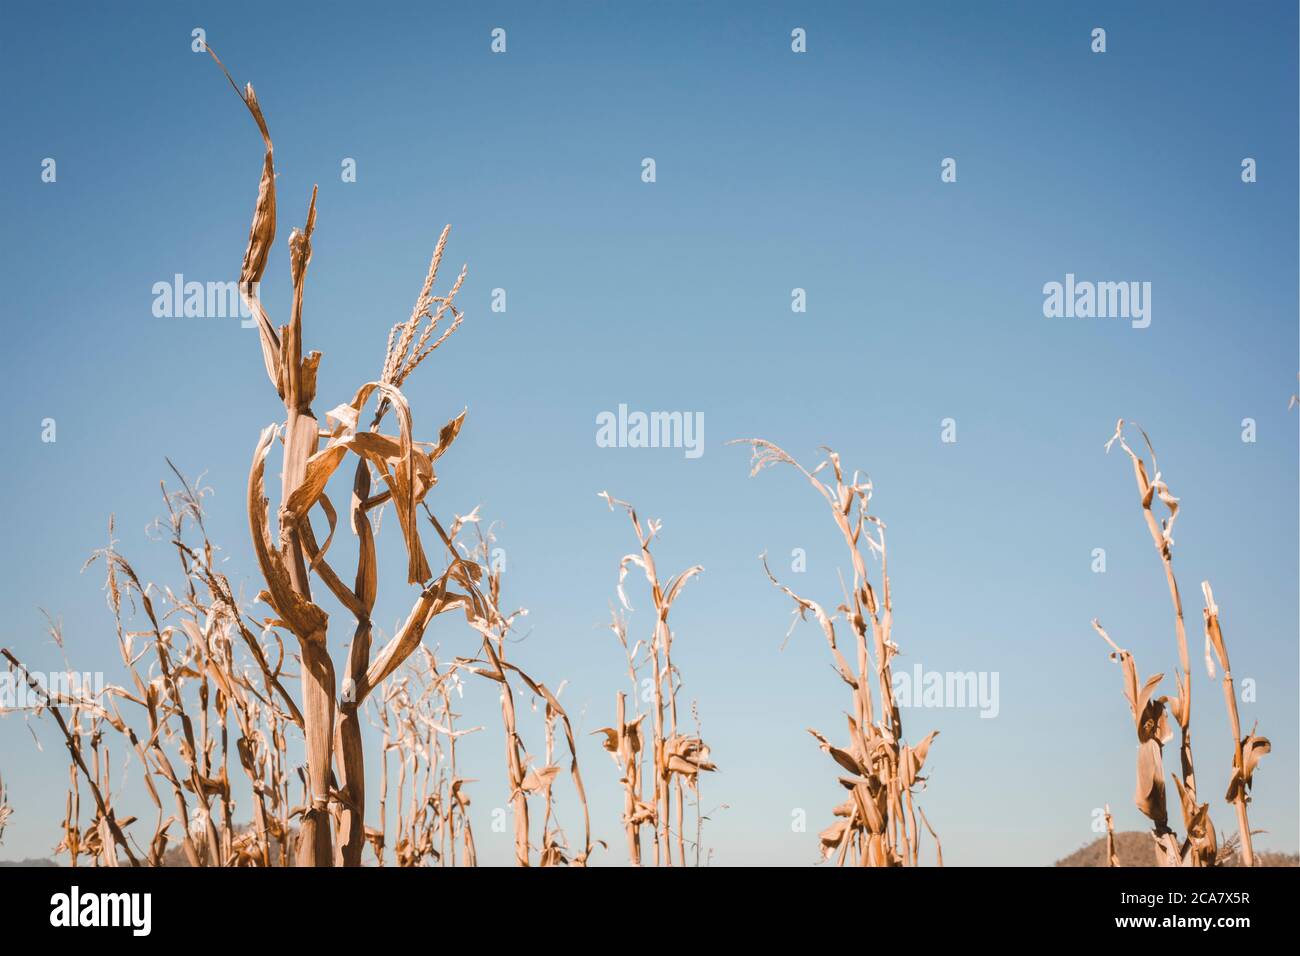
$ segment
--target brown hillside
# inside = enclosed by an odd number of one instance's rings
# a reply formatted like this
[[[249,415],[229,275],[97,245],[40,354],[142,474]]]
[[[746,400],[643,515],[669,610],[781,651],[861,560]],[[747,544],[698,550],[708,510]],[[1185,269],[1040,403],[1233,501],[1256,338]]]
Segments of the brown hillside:
[[[1129,867],[1156,866],[1156,858],[1151,833],[1144,831],[1127,831],[1115,833],[1116,847],[1122,866]],[[1106,865],[1106,840],[1103,836],[1055,863],[1059,867],[1100,867]],[[1300,855],[1266,851],[1256,851],[1259,866],[1300,867]],[[1240,857],[1234,856],[1224,865],[1233,866],[1240,865]]]

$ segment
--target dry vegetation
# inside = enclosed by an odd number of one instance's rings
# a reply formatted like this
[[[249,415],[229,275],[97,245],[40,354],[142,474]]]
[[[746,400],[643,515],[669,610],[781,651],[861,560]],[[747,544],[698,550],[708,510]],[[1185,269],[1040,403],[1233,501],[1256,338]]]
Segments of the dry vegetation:
[[[381,784],[380,826],[366,830],[367,794],[361,729],[362,709],[379,687],[378,720],[386,728],[383,763],[395,752],[399,766],[394,855],[403,866],[432,861],[476,861],[463,780],[456,774],[454,722],[446,682],[463,671],[483,677],[500,689],[515,818],[517,863],[528,866],[532,856],[527,800],[539,796],[544,804],[537,851],[540,864],[586,863],[592,844],[571,725],[555,694],[505,660],[505,640],[514,617],[498,610],[500,575],[484,566],[485,536],[467,548],[457,537],[476,515],[443,525],[424,500],[437,482],[433,464],[451,447],[464,421],[463,412],[443,425],[434,441],[417,441],[403,383],[462,323],[454,300],[466,274],[463,267],[446,295],[433,294],[450,228],[442,230],[413,313],[390,330],[380,374],[326,414],[323,429],[313,410],[321,353],[303,351],[303,301],[317,211],[314,189],[303,226],[288,238],[292,301],[289,323],[275,329],[258,292],[276,232],[277,206],[271,137],[251,84],[238,93],[261,133],[265,148],[258,196],[240,278],[240,294],[257,320],[264,367],[284,410],[284,421],[263,429],[252,457],[247,500],[252,545],[266,587],[257,596],[274,614],[257,620],[214,566],[214,550],[203,526],[202,493],[182,478],[179,491],[165,491],[167,539],[177,552],[184,583],[178,591],[144,585],[112,541],[92,558],[107,568],[106,589],[129,686],[111,686],[98,693],[45,688],[8,649],[2,653],[62,734],[72,762],[62,845],[73,867],[84,857],[102,865],[162,865],[169,843],[179,840],[189,865],[285,865],[290,857],[300,866],[360,866],[366,841],[383,860],[388,777]],[[406,582],[417,594],[397,633],[376,651],[371,616],[379,589],[375,541],[380,509],[392,505],[407,552]],[[482,653],[440,672],[431,656],[396,677],[436,616],[459,611],[479,638]],[[119,745],[137,757],[154,810],[153,833],[143,842],[132,835],[133,816],[121,817],[113,806],[112,756]],[[327,560],[338,519],[326,487],[351,453],[356,458],[347,518],[358,543],[357,565],[349,586]],[[584,842],[570,849],[553,814],[557,725],[565,734],[572,778],[584,815]],[[512,680],[545,702],[545,762],[535,767],[516,729]],[[313,582],[330,593],[353,619],[346,655],[335,660],[329,616],[313,597]],[[279,510],[272,524],[264,489],[265,463],[278,440],[282,448]],[[442,571],[432,571],[420,536],[421,511],[436,535],[446,559]],[[236,825],[234,773],[243,772],[251,798],[252,825]],[[290,765],[287,738],[290,728],[302,736],[306,767]],[[328,528],[320,543],[310,519],[317,510]],[[89,826],[82,827],[82,789],[91,799]],[[367,430],[360,423],[372,398],[375,408]],[[297,658],[297,694],[286,666]],[[379,431],[391,414],[397,434]],[[295,803],[291,792],[294,775],[301,789]]]
[[[424,645],[399,673],[387,681],[375,708],[383,738],[377,827],[365,828],[378,865],[385,866],[390,758],[397,764],[397,785],[393,803],[396,809],[394,854],[397,866],[414,868],[431,862],[445,866],[475,866],[477,857],[470,817],[467,783],[457,772],[457,745],[459,738],[484,728],[457,728],[453,700],[463,690],[456,665],[441,671],[433,653]]]
[[[456,301],[465,267],[443,295],[434,292],[450,232],[443,228],[411,316],[390,329],[379,373],[319,420],[314,412],[321,353],[304,351],[302,307],[316,221],[316,190],[288,244],[292,297],[289,321],[276,329],[258,293],[277,230],[277,202],[271,137],[252,85],[236,91],[258,127],[266,152],[240,280],[240,293],[257,321],[263,363],[284,413],[256,441],[246,491],[251,540],[264,586],[256,599],[272,613],[257,617],[219,570],[204,524],[204,489],[176,472],[177,486],[161,488],[166,515],[157,527],[179,563],[179,587],[145,585],[112,539],[86,563],[102,565],[124,680],[101,691],[45,687],[7,648],[0,652],[57,727],[69,756],[69,782],[59,849],[73,866],[165,865],[180,853],[190,866],[360,866],[367,845],[377,866],[476,866],[478,855],[458,751],[484,727],[462,727],[459,703],[468,686],[488,686],[498,695],[516,865],[586,865],[595,846],[572,723],[555,692],[506,658],[522,610],[502,610],[502,575],[490,559],[493,537],[475,513],[443,523],[428,505],[438,462],[459,436],[466,414],[453,415],[430,440],[419,441],[403,384],[461,325]],[[746,439],[753,452],[751,476],[777,463],[794,468],[825,501],[848,550],[853,575],[833,612],[767,575],[794,603],[796,620],[816,619],[850,699],[845,745],[808,731],[839,768],[838,782],[847,795],[819,837],[822,856],[841,865],[918,866],[925,826],[942,867],[942,847],[915,798],[927,781],[921,773],[936,731],[909,745],[893,693],[893,616],[884,522],[870,512],[872,484],[855,473],[847,479],[835,452],[810,471],[770,441]],[[702,738],[697,706],[681,707],[682,676],[673,660],[672,607],[699,565],[661,581],[651,547],[662,526],[641,520],[632,505],[601,493],[610,507],[627,513],[638,547],[621,559],[612,628],[625,654],[630,693],[616,693],[614,726],[599,730],[621,776],[623,829],[630,863],[679,866],[702,863],[700,775],[717,769]],[[1270,742],[1241,728],[1220,612],[1207,581],[1203,585],[1207,669],[1212,680],[1218,660],[1233,742],[1233,771],[1226,797],[1237,817],[1237,834],[1221,842],[1198,791],[1192,753],[1190,664],[1180,595],[1172,564],[1173,528],[1178,509],[1150,450],[1151,468],[1124,442],[1122,421],[1113,438],[1132,460],[1144,517],[1161,561],[1174,611],[1178,659],[1175,695],[1154,697],[1163,675],[1141,680],[1133,656],[1093,622],[1120,664],[1138,739],[1136,804],[1153,823],[1154,857],[1162,865],[1254,865],[1248,807],[1253,773]],[[394,635],[378,646],[372,616],[378,595],[376,536],[385,507],[392,507],[404,546],[411,607]],[[357,564],[346,581],[328,559],[339,518],[329,490],[351,454],[346,522],[357,543]],[[149,821],[117,813],[113,769],[127,755],[140,767],[151,806]],[[433,619],[451,611],[464,618],[477,650],[441,660],[423,641]],[[643,572],[654,617],[648,639],[630,639],[626,579],[632,567]],[[1163,751],[1173,736],[1169,716],[1181,731],[1176,786],[1185,837],[1168,825]],[[366,773],[362,720],[382,737],[376,800]],[[582,819],[581,841],[559,824],[560,788],[571,788]],[[279,506],[272,521],[264,473],[277,443],[281,448]],[[1103,861],[1120,866],[1130,834],[1116,836],[1108,806]],[[323,588],[345,611],[346,652],[337,656],[340,630],[314,596]],[[535,749],[526,747],[519,701],[533,701]],[[0,780],[0,838],[11,814]],[[439,571],[430,564],[421,530],[436,543]],[[694,804],[694,838],[687,837],[688,794]],[[236,802],[246,805],[251,821],[236,823]]]
[[[1176,695],[1154,696],[1164,674],[1141,680],[1133,655],[1114,642],[1096,619],[1093,627],[1112,649],[1111,657],[1123,670],[1125,696],[1134,720],[1138,743],[1135,804],[1152,823],[1157,862],[1162,866],[1225,866],[1239,851],[1245,866],[1256,865],[1247,810],[1254,769],[1270,748],[1270,742],[1253,731],[1243,739],[1229,659],[1219,620],[1219,611],[1208,581],[1201,583],[1204,600],[1205,662],[1209,679],[1215,679],[1215,658],[1223,672],[1223,693],[1230,724],[1234,766],[1225,798],[1236,809],[1237,833],[1221,844],[1210,816],[1210,804],[1199,802],[1191,738],[1192,680],[1181,598],[1172,563],[1173,529],[1180,505],[1160,473],[1153,448],[1145,432],[1140,431],[1151,461],[1150,467],[1125,441],[1123,419],[1106,445],[1107,452],[1116,442],[1131,460],[1145,521],[1161,561],[1174,613],[1179,668],[1175,670]],[[1171,774],[1177,791],[1185,836],[1180,840],[1168,823],[1163,748],[1174,737],[1168,719],[1171,714],[1180,731],[1178,773]],[[1153,509],[1157,499],[1168,514],[1158,519]],[[1108,865],[1119,865],[1118,856],[1108,851]],[[1107,808],[1108,835],[1111,819]]]
[[[914,789],[926,782],[920,773],[936,731],[926,736],[914,747],[906,744],[899,709],[893,697],[892,659],[899,651],[891,633],[893,621],[884,523],[869,511],[873,485],[856,473],[846,482],[838,454],[828,450],[826,459],[810,472],[775,444],[761,439],[746,439],[753,452],[751,477],[770,465],[786,464],[798,471],[825,500],[849,551],[853,569],[853,579],[834,615],[777,581],[763,561],[769,579],[794,601],[797,621],[811,613],[822,629],[839,675],[852,692],[852,711],[847,720],[848,747],[836,747],[819,731],[809,730],[821,747],[848,775],[837,778],[850,797],[832,811],[838,819],[819,834],[824,857],[865,866],[915,866],[919,864],[921,839],[917,814],[935,840],[937,864],[942,865],[942,852],[937,836],[914,801]],[[840,646],[835,622],[842,621],[853,634],[855,660],[851,664]],[[871,583],[867,570],[869,554],[879,559],[880,592]],[[829,468],[834,480],[832,485],[817,477]],[[872,700],[873,671],[877,702]]]
[[[1141,831],[1121,831],[1113,833],[1113,838],[1101,837],[1056,862],[1054,866],[1099,868],[1109,866],[1132,867],[1153,867],[1158,865],[1155,842],[1149,830]],[[1258,867],[1300,867],[1300,855],[1256,850],[1254,865]],[[1239,853],[1220,858],[1218,866],[1238,867],[1243,865],[1242,857]],[[1108,845],[1109,840],[1113,853]]]
[[[506,659],[507,641],[515,621],[527,613],[523,609],[504,614],[500,609],[501,572],[490,562],[491,532],[479,536],[473,548],[463,549],[483,574],[487,586],[475,592],[485,613],[472,617],[470,624],[481,636],[481,656],[456,659],[459,666],[496,684],[500,692],[502,721],[506,739],[507,776],[514,813],[515,841],[515,863],[521,866],[530,866],[530,820],[529,799],[541,798],[542,812],[538,863],[543,866],[586,864],[597,840],[593,842],[587,797],[580,770],[572,722],[559,700],[559,691],[553,692]],[[557,729],[563,733],[568,769],[583,818],[583,843],[571,848],[556,818],[554,784],[565,768],[557,762]],[[528,751],[519,732],[512,679],[521,683],[536,699],[543,702],[544,751],[540,767]]]
[[[623,610],[613,612],[611,626],[624,651],[636,717],[627,714],[627,696],[620,691],[616,696],[615,727],[602,728],[605,749],[611,753],[622,775],[620,781],[624,789],[623,821],[631,863],[642,865],[642,827],[651,827],[654,865],[674,866],[674,846],[678,866],[688,866],[685,830],[685,789],[693,793],[696,815],[696,836],[692,843],[695,865],[700,865],[702,816],[698,774],[717,770],[710,758],[710,751],[699,735],[697,713],[695,734],[685,733],[679,719],[678,695],[682,687],[681,674],[672,661],[673,633],[669,624],[669,611],[687,582],[704,570],[696,565],[661,583],[650,545],[663,526],[656,519],[642,523],[632,505],[601,492],[611,509],[619,506],[627,512],[638,542],[638,551],[622,557],[617,592]],[[629,643],[626,612],[632,611],[624,586],[629,569],[634,566],[641,569],[649,586],[655,617],[650,640]],[[645,741],[642,681],[638,674],[644,665],[651,671],[650,741]],[[647,798],[644,788],[645,742],[649,744],[652,763],[651,791]]]
[[[168,515],[164,530],[180,561],[184,582],[178,591],[144,586],[129,562],[116,551],[111,521],[109,545],[94,554],[87,565],[102,561],[106,571],[105,591],[116,622],[117,645],[130,686],[110,685],[97,694],[86,688],[55,689],[41,686],[8,649],[3,652],[13,670],[26,680],[38,702],[36,713],[48,712],[59,729],[72,761],[60,852],[66,852],[73,867],[83,856],[100,865],[161,865],[170,841],[179,840],[189,865],[271,865],[275,846],[283,853],[290,827],[290,771],[285,757],[287,725],[302,722],[300,710],[282,682],[285,651],[277,631],[241,611],[227,578],[213,568],[214,549],[202,526],[201,491],[182,481],[180,490],[163,493]],[[144,845],[126,836],[135,817],[119,818],[111,802],[114,792],[110,775],[113,740],[137,757],[155,813],[153,834]],[[233,821],[232,751],[252,795],[253,828],[240,831]],[[83,787],[91,799],[89,826],[81,828]],[[131,609],[143,618],[134,630],[126,620]]]
[[[12,814],[12,809],[8,802],[7,791],[2,777],[0,777],[0,844],[2,844],[5,829]]]

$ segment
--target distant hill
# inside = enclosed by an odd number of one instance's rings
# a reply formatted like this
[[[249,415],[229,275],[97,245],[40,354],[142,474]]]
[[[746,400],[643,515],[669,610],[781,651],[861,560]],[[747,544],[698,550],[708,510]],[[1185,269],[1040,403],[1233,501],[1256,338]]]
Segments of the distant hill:
[[[1154,844],[1150,833],[1145,831],[1127,831],[1115,833],[1116,848],[1122,867],[1149,867],[1157,865]],[[1107,865],[1106,852],[1106,838],[1102,836],[1054,864],[1059,867],[1103,867]],[[1256,850],[1257,865],[1276,867],[1291,867],[1300,866],[1300,855]],[[1236,857],[1227,865],[1240,865],[1240,858]]]
[[[58,867],[60,864],[52,860],[44,858],[30,858],[25,860],[9,861],[0,860],[0,868],[17,867]]]

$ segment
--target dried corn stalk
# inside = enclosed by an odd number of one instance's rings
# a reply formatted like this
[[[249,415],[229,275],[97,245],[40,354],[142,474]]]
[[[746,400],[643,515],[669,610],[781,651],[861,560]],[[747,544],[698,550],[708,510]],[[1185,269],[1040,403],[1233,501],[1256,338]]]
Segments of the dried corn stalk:
[[[631,612],[624,585],[630,567],[640,567],[649,586],[655,617],[651,640],[628,647],[626,619],[615,612],[612,627],[625,652],[634,701],[642,700],[638,670],[644,664],[650,666],[652,695],[650,752],[653,765],[652,792],[648,801],[643,791],[643,712],[629,721],[623,693],[616,696],[616,726],[598,731],[605,734],[604,748],[611,753],[622,775],[624,790],[623,820],[632,863],[641,865],[640,827],[650,825],[654,834],[654,864],[672,866],[674,844],[679,865],[687,865],[684,820],[684,786],[694,793],[697,812],[696,858],[698,863],[699,801],[699,773],[715,771],[708,746],[696,735],[685,734],[679,729],[677,696],[681,688],[681,674],[672,662],[673,633],[668,621],[672,605],[687,582],[704,570],[698,564],[676,575],[661,585],[650,545],[663,526],[653,518],[643,525],[632,505],[601,492],[612,511],[616,505],[626,510],[638,541],[638,551],[621,558],[617,592],[624,611]]]
[[[8,801],[7,791],[2,777],[0,777],[0,844],[3,844],[3,837],[5,828],[12,814],[12,808]]]
[[[822,748],[848,775],[837,778],[850,797],[833,810],[837,820],[819,834],[823,857],[866,866],[916,866],[919,862],[920,838],[913,800],[914,788],[926,782],[920,773],[937,730],[913,746],[906,744],[900,714],[893,693],[892,658],[899,652],[892,636],[892,610],[884,524],[868,510],[873,486],[856,473],[846,482],[837,453],[827,450],[827,459],[810,472],[779,447],[760,438],[736,441],[752,448],[751,476],[774,464],[787,464],[799,472],[827,502],[848,548],[853,567],[852,590],[832,615],[816,602],[800,596],[778,581],[762,559],[769,580],[795,602],[795,623],[811,614],[821,627],[839,675],[852,691],[853,709],[847,720],[849,741],[847,748],[837,747],[816,730],[809,729]],[[855,662],[851,664],[840,647],[836,625],[841,617],[855,637]],[[867,552],[880,557],[880,594],[870,582],[867,568]],[[817,477],[829,467],[834,477],[833,485]],[[878,701],[872,699],[872,672]]]
[[[1205,604],[1203,612],[1205,625],[1207,674],[1212,681],[1216,675],[1211,652],[1216,656],[1223,671],[1222,687],[1226,708],[1229,716],[1233,745],[1233,769],[1225,799],[1234,805],[1238,821],[1238,838],[1245,865],[1254,867],[1255,862],[1247,809],[1254,770],[1263,756],[1271,750],[1270,740],[1258,736],[1255,729],[1244,739],[1241,735],[1241,725],[1228,653],[1219,622],[1219,610],[1208,581],[1203,581],[1202,588]]]
[[[304,225],[288,238],[293,295],[290,322],[276,332],[257,293],[276,231],[276,205],[272,142],[252,85],[237,91],[255,120],[265,145],[263,169],[241,277],[241,289],[258,323],[266,372],[284,405],[286,420],[261,432],[249,478],[248,505],[253,545],[267,586],[261,597],[275,612],[275,621],[294,633],[300,651],[302,708],[307,749],[308,802],[301,821],[299,865],[359,865],[366,840],[364,765],[359,711],[368,696],[412,654],[433,616],[464,606],[467,599],[453,587],[473,588],[475,570],[455,559],[437,576],[431,571],[419,536],[417,508],[436,481],[433,465],[458,435],[464,413],[445,424],[434,443],[415,440],[411,410],[400,388],[408,376],[459,327],[462,317],[454,302],[466,274],[463,268],[447,295],[432,294],[450,228],[443,229],[411,317],[391,328],[380,377],[359,387],[350,401],[328,412],[323,430],[312,410],[321,353],[303,354],[302,317],[305,284],[316,217],[316,193],[314,189]],[[399,633],[377,654],[371,655],[371,617],[377,593],[376,553],[369,512],[391,501],[407,551],[406,582],[421,589]],[[338,517],[325,488],[349,452],[357,457],[349,512],[352,530],[360,542],[354,584],[350,588],[325,559]],[[313,573],[355,618],[352,641],[339,689],[328,641],[328,616],[313,599],[310,578]],[[284,444],[278,531],[269,522],[263,479],[266,458],[278,433]],[[330,528],[323,546],[317,544],[309,517],[318,506]],[[361,430],[361,415],[373,397],[377,406],[368,430]],[[390,410],[397,422],[397,435],[378,432]],[[338,843],[331,837],[331,815],[338,820]],[[372,494],[372,480],[381,480],[385,490]]]
[[[538,860],[540,866],[586,866],[595,843],[592,839],[587,799],[577,756],[572,722],[558,700],[564,686],[553,692],[506,659],[507,646],[516,621],[528,612],[522,608],[508,613],[501,610],[502,571],[490,561],[492,531],[482,531],[476,514],[457,519],[450,532],[446,534],[430,515],[444,541],[454,541],[466,561],[482,571],[483,586],[470,587],[468,611],[471,626],[481,635],[481,657],[457,659],[457,665],[498,685],[506,747],[506,767],[514,823],[515,864],[524,867],[532,865],[532,846],[529,799],[540,796],[543,803]],[[563,729],[569,755],[569,771],[583,817],[583,844],[571,848],[555,816],[554,784],[563,770],[555,755],[555,726]],[[518,726],[512,677],[518,679],[544,706],[545,751],[539,766],[527,749]],[[475,542],[467,545],[457,540],[459,529],[469,524],[476,532]]]
[[[1145,462],[1125,443],[1123,435],[1124,421],[1120,420],[1113,435],[1106,445],[1107,452],[1116,442],[1131,459],[1144,517],[1164,570],[1175,617],[1175,630],[1180,668],[1174,672],[1178,695],[1166,699],[1181,732],[1180,751],[1180,778],[1176,778],[1185,825],[1193,842],[1193,865],[1212,865],[1216,851],[1214,829],[1208,818],[1208,804],[1198,804],[1190,731],[1191,701],[1190,668],[1181,598],[1172,565],[1173,529],[1180,501],[1172,495],[1159,470],[1154,450],[1146,433],[1139,428],[1151,458],[1151,472],[1147,470]],[[1168,512],[1167,517],[1159,519],[1154,514],[1154,504],[1157,498]]]
[[[1166,714],[1168,698],[1152,696],[1165,675],[1157,674],[1142,681],[1131,653],[1115,644],[1098,621],[1094,619],[1091,625],[1112,649],[1110,658],[1122,666],[1124,681],[1124,693],[1134,720],[1138,741],[1135,804],[1152,822],[1158,860],[1164,865],[1179,865],[1184,851],[1168,823],[1163,757],[1163,747],[1173,736]]]
[[[1107,841],[1106,845],[1107,863],[1107,867],[1120,867],[1121,864],[1116,847],[1112,815],[1108,803],[1104,808],[1104,815],[1107,832]]]
[[[1163,675],[1155,675],[1140,686],[1131,654],[1117,646],[1094,619],[1093,626],[1112,648],[1111,658],[1124,667],[1125,692],[1137,726],[1139,742],[1136,801],[1139,808],[1152,822],[1159,865],[1196,867],[1221,865],[1230,857],[1235,845],[1220,846],[1207,804],[1198,802],[1190,729],[1191,705],[1191,674],[1181,598],[1172,564],[1173,528],[1181,503],[1170,491],[1159,470],[1154,449],[1146,433],[1139,428],[1151,462],[1151,468],[1124,440],[1125,421],[1121,419],[1105,447],[1107,451],[1117,442],[1131,460],[1145,521],[1160,558],[1174,611],[1179,667],[1175,672],[1177,695],[1153,697]],[[1254,861],[1246,812],[1247,790],[1256,763],[1269,748],[1268,740],[1251,735],[1242,740],[1226,650],[1218,622],[1218,610],[1207,582],[1202,585],[1205,597],[1206,665],[1213,680],[1212,649],[1225,671],[1224,690],[1234,741],[1234,771],[1227,798],[1236,807],[1239,825],[1238,844],[1248,866]],[[1181,844],[1167,822],[1162,746],[1173,737],[1166,718],[1166,707],[1180,728],[1179,774],[1171,774],[1178,793],[1186,836]],[[1153,509],[1157,498],[1168,513],[1158,520]]]

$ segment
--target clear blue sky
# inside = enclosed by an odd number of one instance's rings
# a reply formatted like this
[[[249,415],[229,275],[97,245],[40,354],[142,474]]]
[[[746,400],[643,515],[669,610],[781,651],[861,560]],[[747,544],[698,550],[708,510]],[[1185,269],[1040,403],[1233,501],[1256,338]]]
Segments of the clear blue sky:
[[[288,317],[287,237],[319,183],[319,215],[305,309],[306,346],[321,349],[320,413],[378,374],[389,325],[408,314],[441,225],[453,223],[448,260],[469,263],[465,328],[412,378],[408,393],[425,437],[467,404],[470,414],[429,501],[442,516],[481,505],[508,553],[507,597],[532,611],[516,660],[566,691],[607,862],[622,862],[615,769],[590,731],[610,723],[624,663],[605,622],[631,529],[595,496],[604,488],[664,521],[660,567],[706,566],[675,609],[676,658],[722,772],[706,780],[705,805],[730,804],[705,831],[717,863],[810,863],[841,788],[806,726],[840,737],[847,697],[811,624],[781,650],[790,605],[762,576],[759,552],[787,570],[792,547],[806,548],[809,568],[790,583],[833,605],[845,560],[823,503],[788,470],[748,479],[747,454],[724,440],[763,435],[811,464],[824,443],[875,479],[877,513],[889,523],[897,634],[907,667],[1000,673],[1000,716],[944,709],[905,712],[910,735],[939,729],[923,804],[953,864],[1046,864],[1091,839],[1091,810],[1109,801],[1123,830],[1145,826],[1132,801],[1134,744],[1119,674],[1087,622],[1097,615],[1148,673],[1175,669],[1172,616],[1126,460],[1101,448],[1121,415],[1147,427],[1183,509],[1174,538],[1195,661],[1200,659],[1199,581],[1213,581],[1238,678],[1255,678],[1259,697],[1242,710],[1274,743],[1256,779],[1257,846],[1297,849],[1297,418],[1286,410],[1297,366],[1297,11],[1290,3],[574,4],[272,4],[8,2],[0,15],[2,243],[7,337],[0,359],[5,542],[0,558],[0,640],[40,669],[59,665],[37,607],[62,616],[73,661],[115,674],[116,649],[97,574],[77,573],[116,512],[122,548],[153,581],[173,581],[174,558],[144,536],[168,457],[212,487],[209,527],[233,580],[258,589],[241,499],[257,434],[279,411],[252,332],[227,319],[155,319],[151,286],[178,273],[203,281],[236,277],[262,160],[255,126],[209,58],[191,53],[191,29],[201,26],[238,81],[254,82],[275,140],[281,225],[263,291],[277,321]],[[13,717],[0,722],[0,766],[16,811],[0,857],[47,855],[55,842],[66,767],[48,726],[43,753]],[[619,406],[704,412],[706,453],[596,447],[594,417]],[[1043,318],[1042,285],[1065,278],[1151,281],[1153,323]],[[509,860],[508,835],[490,832],[490,808],[506,805],[493,691],[470,685],[465,721],[490,727],[465,749],[483,858]],[[1222,829],[1230,743],[1220,695],[1199,666],[1194,734],[1200,775]],[[386,526],[378,619],[388,630],[409,605],[394,526]],[[446,655],[473,649],[464,626],[448,618],[430,632]],[[507,29],[508,53],[489,53],[489,31]],[[957,158],[958,182],[940,183],[942,158]],[[940,443],[940,419],[956,419],[958,442]],[[808,53],[790,52],[792,28],[807,29]],[[1241,183],[1242,158],[1258,161],[1258,183]],[[494,287],[507,289],[508,312],[488,310]],[[807,289],[808,312],[791,313],[792,288]],[[1107,29],[1107,53],[1089,52],[1095,26]],[[808,811],[809,833],[791,833],[793,809]],[[342,158],[356,159],[358,182],[340,182]],[[641,158],[657,160],[657,183],[641,182]],[[40,181],[43,158],[57,159],[57,183]],[[57,443],[40,441],[44,418],[57,419]],[[1107,574],[1089,568],[1096,547],[1107,549]],[[1257,420],[1258,441],[1240,440],[1244,417]]]

